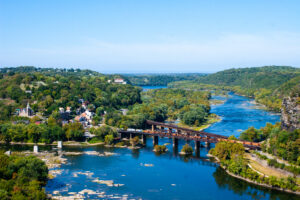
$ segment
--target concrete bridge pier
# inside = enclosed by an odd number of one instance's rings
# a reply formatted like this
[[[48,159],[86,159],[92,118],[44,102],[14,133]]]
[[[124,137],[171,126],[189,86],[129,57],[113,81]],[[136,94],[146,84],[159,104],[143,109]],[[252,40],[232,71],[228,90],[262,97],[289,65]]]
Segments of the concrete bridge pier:
[[[178,139],[174,137],[173,138],[173,148],[177,148],[178,150]]]
[[[156,127],[155,125],[152,125],[152,131],[155,131]]]
[[[132,140],[134,136],[131,132],[130,134],[130,138],[128,139]]]
[[[195,143],[195,151],[200,151],[200,141],[194,141]]]
[[[201,145],[200,147],[200,141],[194,141],[195,143],[195,156],[199,158],[200,156],[200,149]]]
[[[147,136],[143,134],[142,137],[142,144],[146,146],[147,138]]]
[[[158,141],[159,137],[157,136],[153,136],[153,146],[158,145]]]
[[[173,155],[176,156],[178,155],[178,146],[173,146]]]

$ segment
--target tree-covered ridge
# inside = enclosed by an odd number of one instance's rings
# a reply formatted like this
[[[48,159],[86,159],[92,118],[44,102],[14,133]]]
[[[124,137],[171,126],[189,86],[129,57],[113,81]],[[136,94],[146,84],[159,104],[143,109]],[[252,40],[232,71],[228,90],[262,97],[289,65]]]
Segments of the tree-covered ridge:
[[[64,107],[69,106],[74,109],[79,107],[81,103],[79,99],[83,99],[91,104],[95,109],[101,107],[104,109],[118,109],[132,105],[141,101],[140,96],[140,89],[128,84],[125,85],[109,83],[108,81],[110,77],[101,75],[97,76],[89,74],[87,75],[76,72],[66,75],[56,72],[51,75],[43,72],[31,71],[27,73],[23,72],[3,73],[0,82],[1,113],[0,118],[2,120],[8,120],[12,115],[15,108],[21,108],[26,106],[27,102],[29,102],[34,111],[46,116],[50,115],[53,111],[57,111],[59,107]]]
[[[39,72],[45,75],[49,75],[52,76],[58,74],[65,76],[69,76],[73,75],[80,76],[89,75],[100,76],[104,76],[104,75],[98,72],[86,69],[77,69],[69,68],[71,69],[63,68],[42,68],[31,66],[21,66],[17,67],[8,67],[0,68],[0,73],[3,74],[7,74],[12,75],[16,73],[32,73]]]
[[[185,125],[200,125],[207,120],[210,109],[209,103],[210,93],[202,91],[188,91],[180,89],[160,89],[156,90],[150,90],[143,93],[142,98],[142,104],[136,104],[130,108],[126,116],[117,111],[108,113],[105,117],[106,124],[113,126],[117,126],[123,128],[143,128],[146,126],[145,121],[148,120],[158,121],[161,122],[167,119],[174,120],[178,119],[182,121]]]
[[[279,112],[281,107],[282,98],[286,95],[300,87],[300,69],[291,67],[279,66],[266,66],[264,67],[243,68],[237,69],[232,69],[226,70],[198,78],[197,80],[191,81],[182,81],[178,83],[174,82],[169,84],[169,86],[175,88],[198,89],[202,89],[206,87],[213,89],[218,89],[231,90],[240,94],[245,95],[249,97],[254,97],[256,101],[265,105],[271,109]]]
[[[248,88],[249,90],[258,88],[275,89],[292,78],[300,74],[300,69],[291,67],[277,66],[266,66],[264,67],[241,68],[235,69],[230,69],[222,71],[203,77],[198,77],[198,81],[202,83],[227,86],[239,86],[243,88]]]
[[[189,80],[193,80],[197,79],[197,78],[205,75],[206,74],[198,73],[175,73],[173,74],[143,74],[139,75],[133,74],[123,74],[123,76],[127,78],[133,85],[144,86],[166,86],[168,83],[176,81]]]
[[[46,185],[47,180],[48,176],[48,169],[45,163],[41,160],[33,156],[8,156],[0,152],[0,199],[36,199],[42,200],[47,198],[45,191],[42,187]]]

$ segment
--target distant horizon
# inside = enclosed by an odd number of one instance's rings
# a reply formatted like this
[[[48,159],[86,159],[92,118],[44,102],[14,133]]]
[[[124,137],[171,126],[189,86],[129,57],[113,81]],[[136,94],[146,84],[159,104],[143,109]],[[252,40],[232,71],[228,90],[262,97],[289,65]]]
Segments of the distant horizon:
[[[183,1],[177,0],[153,1],[125,0],[116,0],[112,1],[96,0],[83,1],[79,0],[64,0],[38,1],[34,0],[20,1],[14,1],[0,0],[0,66],[12,66],[27,65],[58,68],[62,66],[77,68],[86,68],[105,73],[166,73],[170,72],[181,73],[193,72],[206,73],[211,73],[234,67],[244,67],[274,65],[300,66],[300,0],[290,0],[286,3],[281,0],[256,0],[246,1],[226,0],[205,1],[189,0]]]
[[[231,67],[225,68],[221,70],[215,71],[206,71],[208,72],[200,71],[154,71],[126,71],[126,72],[121,70],[119,71],[99,71],[98,69],[94,69],[86,67],[82,68],[83,67],[70,67],[72,66],[66,67],[47,67],[41,66],[25,65],[21,65],[19,66],[0,66],[0,70],[2,68],[8,68],[27,67],[44,68],[59,69],[72,69],[91,70],[99,73],[106,74],[114,74],[131,75],[129,74],[135,75],[164,74],[210,74],[226,70],[233,69],[252,68],[257,68],[269,66],[282,66],[286,67],[299,68],[300,70],[300,67],[296,66],[280,65],[266,65],[260,66],[240,67]]]

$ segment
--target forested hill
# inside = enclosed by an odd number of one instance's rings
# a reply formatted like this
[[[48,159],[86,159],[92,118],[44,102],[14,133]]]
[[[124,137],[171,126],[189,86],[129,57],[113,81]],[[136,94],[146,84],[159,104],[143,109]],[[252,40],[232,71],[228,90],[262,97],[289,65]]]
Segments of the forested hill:
[[[21,66],[19,67],[10,67],[0,68],[0,72],[1,74],[5,74],[12,75],[16,73],[34,73],[38,72],[43,74],[44,75],[48,75],[52,76],[58,74],[66,76],[76,75],[77,76],[91,75],[98,76],[104,76],[104,75],[98,72],[90,70],[84,69],[76,69],[70,68],[72,69],[60,68],[39,68],[31,66]]]
[[[248,88],[249,90],[254,89],[262,88],[271,89],[275,89],[279,87],[283,84],[295,77],[300,75],[300,69],[291,67],[279,66],[267,66],[263,67],[243,68],[225,70],[207,76],[199,77],[198,81],[202,83],[218,85],[227,86],[239,86],[243,88]]]
[[[289,95],[292,91],[297,90],[298,92],[300,85],[300,69],[292,67],[284,66],[266,66],[264,67],[241,68],[235,69],[231,69],[222,71],[212,74],[206,76],[198,77],[195,81],[185,82],[171,83],[170,85],[171,87],[190,88],[197,89],[198,86],[200,90],[203,89],[203,83],[207,86],[210,85],[231,90],[236,92],[240,94],[255,98],[259,102],[265,105],[273,110],[280,111],[281,101],[284,96]]]
[[[17,68],[2,68],[0,75],[0,120],[9,120],[13,115],[16,108],[24,108],[28,101],[35,112],[40,113],[45,116],[49,116],[60,107],[66,108],[68,105],[74,109],[77,108],[81,105],[81,99],[88,102],[92,111],[96,108],[100,107],[104,110],[111,110],[123,108],[126,108],[131,105],[141,102],[140,93],[140,89],[129,84],[118,84],[112,83],[108,80],[115,77],[108,76],[89,70],[77,70],[70,69],[66,70],[60,69],[45,69],[29,67],[21,67]]]
[[[176,81],[190,80],[194,80],[202,76],[206,75],[207,74],[197,73],[175,73],[173,74],[122,74],[122,76],[126,77],[133,85],[142,86],[166,86],[168,83]]]

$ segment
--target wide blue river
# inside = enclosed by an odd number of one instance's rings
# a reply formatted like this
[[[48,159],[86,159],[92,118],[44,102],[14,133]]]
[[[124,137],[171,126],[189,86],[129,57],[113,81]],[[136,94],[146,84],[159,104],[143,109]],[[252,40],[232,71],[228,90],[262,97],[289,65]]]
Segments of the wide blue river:
[[[170,143],[168,146],[169,151],[161,155],[157,155],[153,152],[152,139],[149,137],[146,147],[138,150],[134,150],[119,148],[107,148],[102,146],[84,147],[64,147],[63,151],[89,152],[87,151],[106,152],[111,152],[116,154],[109,156],[101,156],[84,154],[75,156],[66,156],[68,163],[61,166],[61,174],[59,174],[53,179],[49,181],[46,187],[46,191],[53,194],[67,196],[71,196],[76,195],[79,191],[87,199],[147,199],[151,200],[186,199],[201,199],[214,200],[227,199],[231,200],[238,199],[297,199],[297,196],[257,186],[232,177],[228,175],[217,165],[209,160],[206,155],[209,149],[202,148],[199,155],[188,158],[180,156],[172,150],[172,141],[167,138],[159,139],[160,144]],[[251,126],[258,128],[264,126],[267,122],[274,123],[278,122],[280,119],[279,115],[255,108],[250,99],[238,95],[230,94],[228,98],[218,97],[213,98],[223,98],[226,103],[212,106],[211,111],[222,117],[222,120],[208,128],[206,131],[219,134],[228,135],[239,135],[241,131],[246,129]],[[102,181],[111,181],[119,185],[109,186]],[[179,150],[180,150],[185,141],[179,141]],[[89,194],[84,192],[85,189],[92,190]]]

